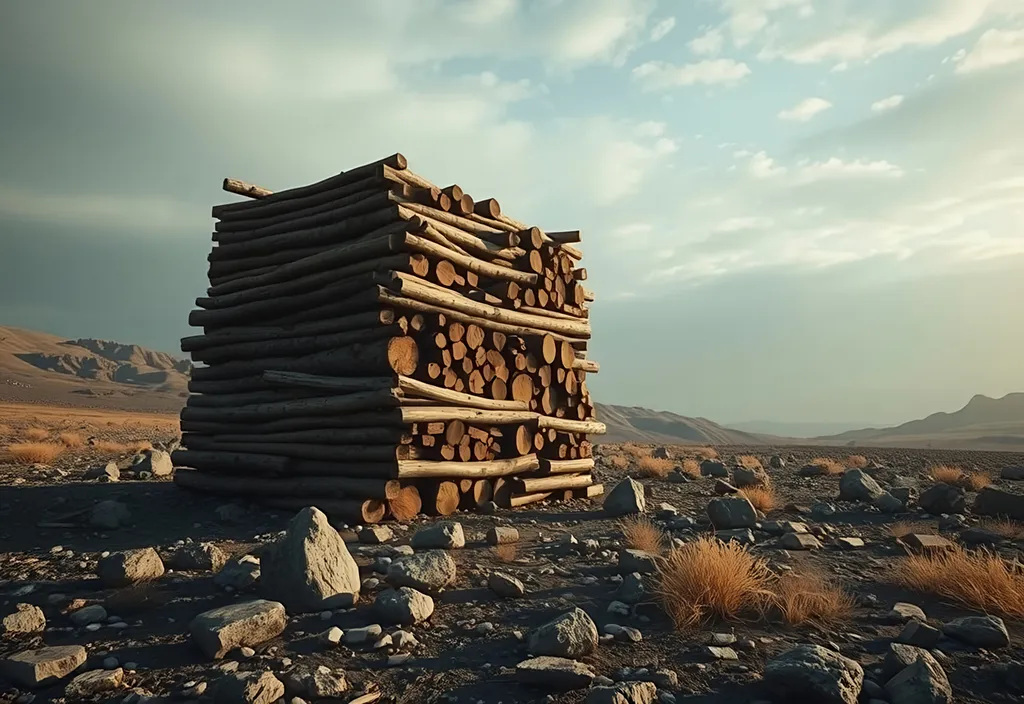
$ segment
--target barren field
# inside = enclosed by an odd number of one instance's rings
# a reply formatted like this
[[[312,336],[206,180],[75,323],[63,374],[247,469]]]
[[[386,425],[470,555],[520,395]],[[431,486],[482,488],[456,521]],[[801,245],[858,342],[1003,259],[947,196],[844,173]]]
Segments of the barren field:
[[[46,626],[3,635],[0,660],[34,647],[81,644],[88,658],[73,674],[33,689],[24,683],[1,685],[0,701],[276,701],[248,695],[232,698],[225,682],[238,682],[237,672],[272,673],[288,688],[284,701],[420,702],[594,702],[601,693],[591,685],[568,691],[548,672],[542,685],[526,683],[516,667],[543,646],[531,645],[531,634],[576,607],[584,610],[601,634],[599,645],[576,656],[585,682],[653,681],[659,702],[784,702],[796,701],[797,685],[771,674],[770,661],[800,644],[819,644],[842,668],[862,668],[861,702],[872,697],[897,704],[901,690],[883,690],[894,669],[891,643],[904,639],[926,645],[959,702],[1018,702],[1024,686],[1024,574],[1015,561],[1024,545],[1024,525],[972,514],[976,492],[986,483],[1021,492],[1000,475],[1007,467],[1024,466],[1024,456],[993,452],[858,449],[864,456],[850,457],[850,448],[668,447],[668,459],[651,458],[652,446],[600,446],[597,473],[607,493],[628,475],[643,484],[646,520],[607,514],[601,500],[539,505],[493,515],[457,514],[446,519],[461,523],[466,546],[445,551],[455,561],[455,581],[433,591],[433,612],[412,626],[383,619],[374,598],[388,586],[389,563],[418,532],[441,519],[422,517],[408,525],[388,525],[394,536],[374,545],[355,526],[336,524],[359,568],[362,587],[355,607],[288,614],[284,631],[215,660],[205,656],[190,636],[190,624],[202,611],[259,598],[261,582],[228,590],[212,569],[175,569],[183,548],[209,542],[229,556],[260,555],[293,516],[184,492],[166,478],[139,479],[136,451],[150,444],[165,448],[175,437],[173,418],[1,406],[0,447],[30,442],[26,435],[46,430],[46,438],[31,442],[60,443],[60,432],[80,434],[46,465],[20,462],[8,451],[0,458],[0,616],[17,613],[17,604],[37,605]],[[702,473],[725,471],[733,484],[758,475],[770,488],[747,487],[749,499],[763,508],[755,523],[717,538],[753,542],[748,546],[703,539],[716,536],[707,507],[728,488],[718,478],[702,475],[701,460],[717,456],[723,465],[705,464]],[[108,552],[153,548],[169,568],[160,577],[129,586],[108,587],[98,576],[98,563]],[[906,507],[879,509],[869,499],[838,501],[841,477],[851,466],[908,502]],[[912,555],[913,534],[944,536],[960,560],[908,587],[935,559]],[[944,517],[923,511],[916,498],[941,480],[961,486],[965,506]],[[950,623],[964,616],[991,615],[1003,619],[1010,644],[992,640],[992,623],[969,630]],[[95,514],[101,501],[123,503],[119,527],[99,527]],[[498,572],[520,581],[522,596],[498,596],[490,576]],[[106,684],[91,691],[69,683],[80,671],[105,671]],[[496,527],[516,527],[519,540],[498,548],[485,538]],[[86,478],[89,469],[116,460],[119,481]],[[971,554],[995,556],[986,577],[972,571]],[[337,645],[323,641],[332,626],[350,635]],[[979,579],[972,597],[950,582]],[[920,606],[925,621],[912,618],[899,601]],[[712,576],[694,569],[695,560],[717,565]],[[742,569],[759,568],[764,574],[744,583]],[[801,469],[816,459],[822,471],[816,477]],[[803,529],[817,540],[788,536]],[[649,556],[621,551],[636,546]],[[786,467],[770,468],[773,455]],[[992,552],[976,553],[979,540]]]

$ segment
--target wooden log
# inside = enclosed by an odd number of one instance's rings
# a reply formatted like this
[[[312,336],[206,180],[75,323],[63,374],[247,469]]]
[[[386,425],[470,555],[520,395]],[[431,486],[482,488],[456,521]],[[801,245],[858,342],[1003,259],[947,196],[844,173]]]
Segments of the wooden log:
[[[388,500],[388,508],[392,516],[399,522],[408,522],[415,518],[420,512],[422,508],[422,501],[418,488],[414,485],[408,484],[402,486],[398,493],[395,497]]]
[[[374,445],[399,444],[412,436],[403,429],[390,427],[342,428],[313,429],[271,433],[257,432],[245,432],[214,434],[209,436],[218,442],[239,443],[250,443],[255,446],[267,443],[307,443],[315,445],[339,445],[344,446],[361,444]],[[185,432],[183,438],[189,435]]]
[[[212,214],[214,218],[248,217],[253,213],[265,211],[268,205],[277,204],[293,200],[355,182],[378,173],[383,173],[384,167],[394,170],[405,170],[408,162],[403,155],[397,153],[376,161],[330,177],[314,184],[284,190],[269,194],[259,203],[245,202],[214,206]]]
[[[581,241],[581,233],[577,230],[571,231],[558,231],[552,232],[550,231],[546,233],[548,239],[558,244],[564,245],[565,244],[577,243]]]
[[[491,481],[487,479],[481,479],[473,482],[472,487],[469,492],[473,507],[479,509],[492,500],[493,494],[493,485]]]
[[[420,493],[423,503],[423,509],[428,515],[445,516],[451,515],[457,511],[461,498],[459,487],[455,482],[440,480],[426,481],[421,484]]]
[[[514,493],[525,494],[586,487],[593,483],[591,474],[559,474],[543,477],[513,479]]]
[[[562,320],[543,316],[527,314],[476,302],[456,293],[437,286],[411,275],[400,272],[394,272],[385,283],[396,292],[408,297],[478,317],[491,318],[500,322],[527,327],[546,332],[554,332],[578,338],[589,338],[590,334],[589,322]]]
[[[544,474],[549,474],[553,475],[562,474],[588,473],[592,471],[595,465],[594,459],[588,458],[583,459],[565,460],[540,459],[540,472]]]
[[[343,395],[298,399],[230,408],[207,408],[187,406],[181,410],[181,420],[186,421],[199,421],[227,423],[263,422],[297,416],[311,416],[334,415],[381,409],[398,406],[401,401],[390,388],[376,391],[360,392]]]
[[[401,485],[397,480],[371,479],[337,476],[327,477],[295,477],[273,478],[219,474],[179,468],[173,476],[174,482],[181,487],[218,495],[233,496],[321,496],[329,498],[366,498],[389,500],[399,496]]]
[[[414,204],[406,203],[399,207],[398,212],[402,219],[411,220],[415,218],[429,225],[429,229],[438,234],[451,245],[455,245],[466,253],[488,261],[499,262],[504,261],[508,266],[524,252],[520,248],[508,246],[506,242],[495,242],[450,225],[437,218],[446,214],[433,210],[416,208]]]
[[[374,391],[381,391],[394,388],[395,383],[393,377],[324,377],[301,373],[272,370],[263,371],[260,377],[262,381],[269,385],[280,387],[297,387],[313,389],[326,389],[346,393]]]
[[[352,524],[372,525],[380,522],[386,514],[386,503],[373,499],[361,500],[349,499],[327,499],[316,497],[303,498],[289,497],[258,497],[255,502],[270,508],[293,511],[299,511],[309,506],[314,506],[322,511],[330,517]]]
[[[572,493],[573,498],[577,499],[590,498],[594,498],[600,496],[604,493],[604,488],[603,484],[593,484],[587,487],[574,489],[573,488]]]
[[[595,361],[577,358],[572,361],[572,369],[579,370],[589,373],[598,373],[600,370],[600,365]]]
[[[365,462],[369,463],[419,459],[419,449],[408,445],[316,445],[305,443],[276,443],[224,442],[216,441],[211,437],[188,434],[183,443],[187,440],[187,448],[192,450],[227,453],[243,453],[256,449],[263,454],[306,460],[329,462]]]
[[[605,424],[592,420],[573,420],[565,418],[557,418],[544,415],[538,416],[538,427],[543,428],[551,428],[562,431],[572,433],[595,434],[605,434],[607,431]]]
[[[192,360],[212,364],[225,363],[271,356],[275,358],[295,358],[315,353],[345,348],[356,343],[365,344],[384,339],[398,338],[403,336],[403,331],[395,325],[331,334],[281,338],[256,342],[246,342],[206,348],[192,352]]]
[[[263,199],[273,194],[271,190],[236,179],[225,178],[221,186],[224,191],[254,199]]]
[[[191,394],[186,401],[186,406],[211,408],[232,407],[262,403],[266,403],[312,397],[320,395],[317,391],[309,389],[278,389],[270,388],[223,394]]]
[[[471,272],[492,278],[516,283],[522,285],[535,285],[537,281],[537,274],[522,271],[509,267],[501,266],[455,250],[423,236],[408,234],[404,238],[405,246],[409,249],[439,258],[443,258]],[[441,234],[432,225],[428,224],[424,232],[436,238]]]
[[[500,205],[496,199],[492,198],[487,198],[487,199],[476,201],[474,208],[474,212],[485,217],[496,218],[501,215]]]
[[[405,375],[412,375],[419,366],[419,351],[413,337],[402,336],[350,345],[344,348],[319,352],[301,357],[242,360],[229,362],[211,367],[198,367],[193,369],[192,378],[199,381],[230,379],[258,374],[265,370],[274,370],[333,376],[359,375],[382,376],[394,373]]]
[[[284,338],[337,333],[391,325],[396,323],[397,317],[393,310],[373,310],[342,317],[316,321],[290,326],[243,327],[227,328],[206,334],[186,337],[181,340],[181,351],[188,352],[226,345]]]
[[[509,499],[509,504],[508,508],[516,508],[533,503],[539,502],[547,499],[552,496],[552,492],[539,492],[536,493],[512,495]]]

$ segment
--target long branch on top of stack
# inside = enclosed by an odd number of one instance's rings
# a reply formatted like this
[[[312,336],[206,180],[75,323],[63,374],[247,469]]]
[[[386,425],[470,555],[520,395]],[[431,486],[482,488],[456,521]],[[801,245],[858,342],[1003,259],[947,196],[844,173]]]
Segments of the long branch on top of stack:
[[[370,524],[389,515],[406,521],[421,510],[440,516],[494,502],[506,509],[541,500],[596,496],[602,488],[592,480],[592,448],[586,434],[603,433],[585,379],[600,368],[586,355],[592,292],[585,290],[578,231],[546,232],[506,216],[495,198],[476,201],[456,184],[441,189],[411,171],[400,153],[309,185],[278,192],[227,178],[223,189],[253,199],[213,207],[215,244],[208,258],[209,287],[188,320],[203,333],[182,339],[182,349],[196,362],[181,419],[184,448],[175,454],[178,484],[193,490],[245,497],[285,509],[311,502],[346,519]]]

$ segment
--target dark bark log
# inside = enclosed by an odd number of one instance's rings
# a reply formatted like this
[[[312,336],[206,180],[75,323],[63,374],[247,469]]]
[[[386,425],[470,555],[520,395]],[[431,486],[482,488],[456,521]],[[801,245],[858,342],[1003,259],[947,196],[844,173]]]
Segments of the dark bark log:
[[[182,487],[225,496],[265,496],[269,497],[292,496],[322,496],[327,498],[392,499],[398,496],[402,485],[396,480],[370,479],[343,477],[313,477],[269,478],[218,474],[185,469],[175,472],[174,482]]]
[[[247,342],[197,350],[192,353],[193,360],[212,365],[271,356],[275,358],[291,358],[310,355],[314,353],[340,349],[355,344],[365,344],[383,339],[401,336],[404,332],[396,326],[392,325],[325,335],[281,338],[256,342]]]
[[[189,352],[218,346],[286,338],[331,334],[395,324],[396,317],[394,311],[385,309],[369,311],[339,318],[314,321],[291,326],[271,327],[248,327],[226,328],[207,334],[187,337],[182,339],[181,344],[182,351]]]

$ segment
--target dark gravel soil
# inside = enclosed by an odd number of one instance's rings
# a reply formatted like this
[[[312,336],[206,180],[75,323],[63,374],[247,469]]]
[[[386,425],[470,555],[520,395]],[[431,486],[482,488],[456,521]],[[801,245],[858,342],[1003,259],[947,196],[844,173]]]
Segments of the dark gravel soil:
[[[813,457],[846,458],[850,448],[716,448],[730,467],[736,455],[753,454],[765,462],[775,453],[786,459],[786,468],[768,470],[781,507],[768,513],[766,520],[800,520],[818,532],[824,549],[800,553],[781,550],[776,538],[757,530],[753,551],[781,569],[811,566],[835,578],[858,602],[850,619],[827,628],[787,627],[754,619],[710,624],[696,631],[676,632],[653,596],[632,607],[628,617],[607,612],[618,590],[617,548],[624,546],[619,521],[603,514],[600,500],[535,505],[494,515],[457,514],[468,538],[466,548],[452,551],[458,566],[458,583],[443,593],[429,622],[408,628],[420,642],[407,662],[388,667],[389,649],[321,645],[316,637],[333,625],[345,629],[376,623],[367,592],[353,610],[290,617],[286,632],[245,659],[234,654],[225,659],[243,670],[269,670],[282,677],[293,666],[322,665],[347,673],[352,695],[379,686],[383,702],[583,702],[587,692],[557,693],[518,684],[513,667],[527,656],[525,639],[535,627],[579,605],[602,627],[610,622],[639,628],[642,642],[602,642],[596,653],[584,659],[598,675],[618,679],[620,668],[670,669],[678,674],[678,687],[662,688],[679,702],[785,702],[760,686],[765,661],[798,643],[825,644],[862,663],[869,678],[901,628],[884,618],[895,602],[909,601],[922,607],[933,625],[978,612],[893,585],[893,569],[907,554],[889,531],[896,521],[913,522],[917,532],[939,533],[939,519],[913,507],[903,514],[884,514],[865,504],[837,502],[839,476],[801,477],[797,470]],[[39,605],[47,617],[45,632],[0,637],[0,657],[44,645],[81,644],[90,652],[85,669],[100,668],[110,656],[127,669],[123,687],[94,701],[121,701],[133,692],[184,699],[181,691],[200,682],[214,687],[225,663],[205,659],[187,636],[192,617],[213,607],[251,598],[251,593],[228,593],[214,584],[211,572],[170,572],[155,582],[119,590],[103,589],[94,572],[101,552],[153,546],[166,557],[183,541],[211,541],[235,555],[255,551],[283,529],[291,515],[243,506],[237,512],[218,511],[225,500],[187,493],[166,480],[85,481],[81,464],[60,478],[52,472],[0,466],[0,609],[6,615],[18,602]],[[706,511],[716,480],[707,476],[683,483],[641,476],[631,450],[600,446],[596,474],[608,491],[627,474],[644,482],[649,516],[673,537],[686,541],[709,531]],[[957,702],[1020,702],[1004,683],[1003,665],[1024,660],[1024,623],[1007,616],[1011,647],[986,651],[943,638],[938,647]],[[996,485],[1012,488],[1013,482],[998,478],[1003,467],[1024,465],[1024,456],[987,452],[857,448],[872,463],[867,471],[885,488],[901,477],[919,480],[921,490],[931,485],[926,470],[937,463],[990,473]],[[102,532],[88,525],[89,510],[107,498],[123,502],[132,514],[128,526]],[[126,624],[91,631],[74,626],[67,614],[79,601],[104,604],[111,617]],[[486,588],[486,576],[497,568],[521,579],[528,590],[524,598],[501,600]],[[712,660],[706,649],[712,633],[731,633],[752,643],[738,650],[738,661]],[[339,526],[366,579],[374,577],[373,562],[390,547],[359,544],[348,526]],[[514,525],[522,535],[515,554],[499,557],[483,536],[494,525]],[[697,521],[689,529],[657,516],[662,502]],[[36,702],[63,701],[67,680],[34,692]],[[437,519],[424,518],[395,529],[394,545],[407,544],[416,529]],[[821,502],[832,503],[837,512],[825,518],[795,512]],[[30,701],[25,691],[0,683],[0,701]],[[1017,556],[1024,542],[1007,540],[995,548],[1008,560]],[[867,545],[859,550],[839,550],[836,537],[861,537]],[[600,543],[590,551],[565,544],[567,535]],[[630,460],[625,468],[613,468],[607,458],[616,453]],[[695,456],[684,448],[669,448],[676,459]],[[942,530],[942,535],[956,541],[957,531]],[[968,511],[966,524],[979,523]]]

